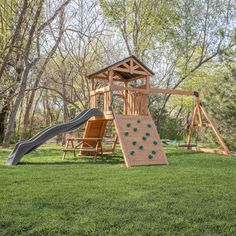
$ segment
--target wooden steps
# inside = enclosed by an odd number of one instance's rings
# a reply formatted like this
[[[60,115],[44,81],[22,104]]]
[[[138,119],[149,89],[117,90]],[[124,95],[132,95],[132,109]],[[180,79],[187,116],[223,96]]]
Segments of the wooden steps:
[[[159,136],[155,125],[150,114],[145,116],[129,115],[122,115],[114,114],[114,121],[116,130],[124,157],[125,161],[127,167],[133,166],[144,165],[157,165],[168,164],[168,162],[162,146],[162,143]]]

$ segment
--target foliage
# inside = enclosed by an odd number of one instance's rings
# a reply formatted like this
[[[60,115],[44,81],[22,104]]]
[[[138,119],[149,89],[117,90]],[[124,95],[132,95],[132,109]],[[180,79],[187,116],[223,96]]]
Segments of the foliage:
[[[235,65],[228,72],[228,73],[223,76],[219,80],[215,82],[205,100],[206,104],[207,104],[207,108],[211,115],[214,119],[217,125],[220,132],[224,138],[226,142],[232,150],[236,150],[236,101],[236,69]],[[212,139],[212,135],[208,138]]]
[[[179,20],[179,16],[176,14],[175,10],[178,6],[177,1],[170,1],[142,0],[131,0],[125,1],[121,0],[115,1],[108,1],[100,0],[100,4],[104,14],[107,18],[111,24],[119,29],[125,42],[129,54],[133,53],[134,54],[142,59],[144,55],[145,51],[156,47],[155,41],[167,41],[168,33],[169,35],[168,29],[174,28]]]

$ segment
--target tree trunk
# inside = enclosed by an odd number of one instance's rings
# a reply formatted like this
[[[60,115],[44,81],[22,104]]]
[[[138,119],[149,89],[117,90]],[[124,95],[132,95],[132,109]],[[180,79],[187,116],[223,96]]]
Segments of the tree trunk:
[[[24,94],[26,88],[28,75],[31,67],[28,65],[26,69],[24,71],[22,77],[22,79],[20,84],[20,88],[18,94],[16,98],[15,104],[14,104],[11,112],[10,115],[7,128],[6,131],[3,143],[3,147],[9,147],[10,143],[10,138],[11,132],[13,128],[15,121],[17,113],[18,110],[22,100],[23,100]]]
[[[11,98],[14,93],[14,89],[10,89],[9,92],[8,96],[5,97],[2,109],[0,113],[0,139],[2,143],[3,137],[4,139],[5,126],[6,120],[10,111],[11,106],[10,102]]]
[[[10,140],[11,132],[13,128],[16,118],[17,113],[20,105],[23,99],[25,91],[27,85],[27,81],[30,70],[32,66],[32,62],[31,64],[28,62],[31,48],[33,42],[33,38],[35,33],[36,28],[40,15],[42,8],[43,0],[41,0],[38,7],[33,19],[33,23],[30,29],[29,33],[29,37],[28,37],[25,49],[24,60],[25,68],[22,75],[21,80],[20,87],[16,100],[9,118],[9,120],[4,139],[3,144],[4,147],[9,147],[10,143]]]
[[[30,95],[29,101],[27,105],[24,117],[23,126],[20,138],[21,141],[25,139],[25,135],[27,131],[29,124],[29,117],[30,113],[33,103],[36,91],[37,86],[38,87],[40,80],[39,76],[34,83],[33,89]]]

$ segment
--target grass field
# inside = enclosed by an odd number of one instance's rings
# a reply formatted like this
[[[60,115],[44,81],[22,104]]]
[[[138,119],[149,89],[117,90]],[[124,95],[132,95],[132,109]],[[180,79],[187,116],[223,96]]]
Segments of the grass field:
[[[4,166],[9,150],[0,149],[0,235],[119,235],[236,235],[236,158],[224,157],[212,154],[202,154],[171,147],[166,148],[170,166],[156,166],[128,168],[121,168],[122,156],[120,150],[114,157],[99,158],[95,164],[90,158],[84,158],[74,161],[72,157],[65,161],[61,161],[61,147],[43,147],[23,159],[24,163],[14,167],[8,167]]]

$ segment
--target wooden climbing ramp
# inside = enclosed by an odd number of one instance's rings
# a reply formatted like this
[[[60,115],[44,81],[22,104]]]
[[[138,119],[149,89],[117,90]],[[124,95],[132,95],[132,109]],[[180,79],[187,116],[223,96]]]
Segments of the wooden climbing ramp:
[[[114,114],[114,121],[116,129],[119,139],[121,147],[124,157],[126,166],[128,167],[142,165],[161,165],[168,164],[168,162],[162,146],[162,144],[154,123],[150,114],[146,116],[128,115],[122,115]]]

